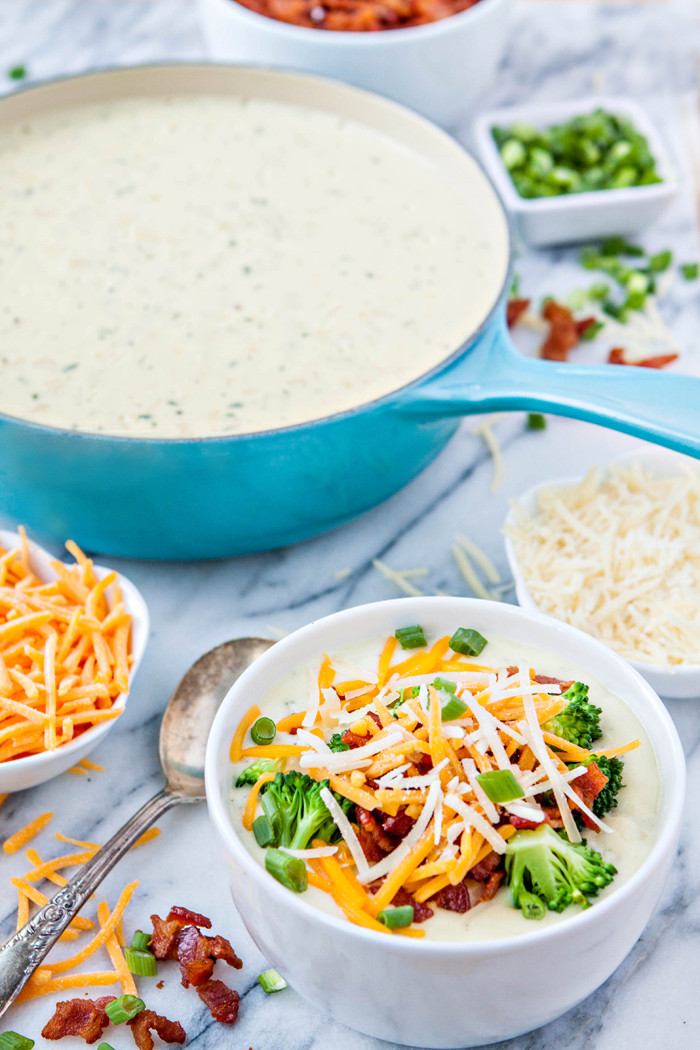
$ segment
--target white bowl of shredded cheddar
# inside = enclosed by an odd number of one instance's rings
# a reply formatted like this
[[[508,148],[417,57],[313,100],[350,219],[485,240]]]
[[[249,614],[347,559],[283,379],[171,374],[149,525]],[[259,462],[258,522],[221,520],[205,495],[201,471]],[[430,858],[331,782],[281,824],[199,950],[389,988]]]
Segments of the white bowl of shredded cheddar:
[[[102,740],[124,709],[131,684],[144,652],[149,632],[148,610],[140,593],[128,579],[106,568],[94,565],[73,542],[65,545],[75,560],[71,565],[59,561],[27,538],[22,528],[18,533],[0,531],[0,793],[14,792],[39,784],[71,768]]]
[[[255,942],[296,991],[337,1021],[393,1044],[437,1048],[476,1047],[517,1036],[555,1019],[599,987],[628,954],[652,914],[673,859],[684,797],[684,759],[674,724],[650,686],[621,658],[589,636],[555,620],[502,603],[453,597],[418,597],[382,602],[345,610],[312,623],[280,641],[243,673],[222,702],[209,738],[205,774],[209,813],[228,864],[232,896]],[[564,839],[518,810],[515,823],[496,809],[492,786],[531,769],[530,754],[548,764],[546,740],[560,750],[548,727],[551,710],[572,702],[558,692],[572,676],[602,709],[601,756],[625,753],[627,791],[595,849],[614,857],[615,881],[586,883],[594,900],[552,898],[539,914],[521,912],[509,862],[540,829],[561,848]],[[486,841],[506,864],[494,893],[460,908],[436,900],[432,892],[449,871],[470,896],[471,857],[480,858]],[[294,794],[306,769],[304,820],[308,818],[315,786],[340,834],[326,827],[306,846],[298,839],[270,842],[291,820],[281,793]],[[373,837],[384,857],[371,857],[362,842],[372,816],[390,842]],[[577,772],[554,755],[546,789],[558,794],[557,779]],[[399,845],[385,821],[405,816],[414,822]],[[583,848],[564,808],[560,810],[570,849]],[[504,724],[515,693],[520,743]],[[420,776],[415,796],[386,780]],[[457,828],[460,853],[435,857]],[[247,768],[250,760],[286,763],[276,771]],[[429,902],[435,913],[420,918],[416,905]],[[631,732],[640,738],[619,749]],[[500,795],[500,805],[517,796]],[[409,895],[397,899],[397,885]],[[365,746],[356,737],[373,736]]]
[[[662,450],[636,452],[589,471],[585,477],[561,478],[533,487],[512,503],[504,528],[507,554],[520,607],[548,614],[589,633],[628,660],[662,696],[673,698],[700,697],[700,466],[691,458]]]

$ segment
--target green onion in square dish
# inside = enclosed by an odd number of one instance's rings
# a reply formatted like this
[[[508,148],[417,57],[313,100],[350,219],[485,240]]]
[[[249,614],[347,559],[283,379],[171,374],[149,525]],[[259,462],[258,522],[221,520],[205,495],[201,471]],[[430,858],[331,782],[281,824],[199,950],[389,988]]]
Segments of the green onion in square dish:
[[[638,131],[629,118],[599,108],[590,113],[580,114],[563,123],[541,128],[518,122],[508,127],[494,127],[492,131],[501,159],[521,197],[530,199],[593,191],[598,191],[648,185],[662,181],[646,137]]]

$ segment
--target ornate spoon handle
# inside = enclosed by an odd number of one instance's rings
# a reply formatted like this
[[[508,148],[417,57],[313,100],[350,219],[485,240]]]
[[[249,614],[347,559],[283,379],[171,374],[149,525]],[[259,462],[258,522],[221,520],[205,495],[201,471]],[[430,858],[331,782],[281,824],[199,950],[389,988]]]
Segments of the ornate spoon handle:
[[[144,805],[80,870],[29,922],[10,939],[0,951],[0,1017],[6,1011],[56,941],[103,879],[145,830],[149,828],[166,810],[181,802],[197,801],[164,788]]]

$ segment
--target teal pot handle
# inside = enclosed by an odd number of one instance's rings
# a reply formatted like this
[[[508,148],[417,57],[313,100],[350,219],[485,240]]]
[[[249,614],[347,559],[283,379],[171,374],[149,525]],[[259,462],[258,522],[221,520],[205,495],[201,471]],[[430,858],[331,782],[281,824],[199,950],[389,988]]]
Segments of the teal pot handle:
[[[545,361],[524,356],[513,346],[503,318],[499,316],[478,338],[471,348],[447,370],[404,392],[398,406],[400,412],[427,419],[503,410],[544,411],[606,426],[700,458],[700,379],[646,368],[611,365],[596,366]]]

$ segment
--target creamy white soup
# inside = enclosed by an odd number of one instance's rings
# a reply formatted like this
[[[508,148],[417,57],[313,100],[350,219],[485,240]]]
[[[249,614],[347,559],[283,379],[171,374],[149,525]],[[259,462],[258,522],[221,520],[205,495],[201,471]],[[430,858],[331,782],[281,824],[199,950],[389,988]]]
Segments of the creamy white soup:
[[[588,900],[591,907],[617,889],[641,866],[655,841],[660,797],[660,780],[654,753],[645,729],[628,704],[588,673],[563,657],[503,639],[492,639],[473,662],[499,671],[498,685],[492,682],[492,696],[497,688],[507,695],[516,668],[564,680],[584,682],[589,686],[588,699],[603,710],[599,720],[603,733],[593,746],[596,754],[638,740],[638,747],[623,756],[623,787],[618,790],[618,804],[602,817],[603,829],[582,827],[584,841],[618,870],[610,882]],[[491,901],[478,903],[484,885],[466,876],[470,899],[469,911],[458,913],[439,906],[435,897],[426,899],[434,914],[426,921],[412,924],[411,930],[422,930],[427,939],[446,941],[480,941],[529,933],[563,921],[581,911],[574,902],[560,912],[547,910],[537,922],[526,918],[519,908],[514,907],[507,881],[502,882]],[[312,706],[322,654],[283,677],[260,702],[261,712],[276,722]],[[336,671],[334,684],[364,679],[374,683],[383,639],[331,652],[331,660]],[[257,759],[247,756],[232,765],[231,817],[243,844],[263,867],[267,851],[259,846],[252,832],[243,825],[243,813],[251,786],[235,787],[237,776]],[[328,740],[334,731],[347,732],[351,722],[328,693],[312,725]],[[474,708],[464,716],[441,724],[452,729],[452,743],[457,749],[474,737]],[[342,918],[343,912],[329,893],[309,883],[302,899],[328,913]],[[443,786],[441,822],[453,817],[446,800],[450,792],[459,795],[480,814],[488,813],[466,787],[453,783]],[[563,687],[549,683],[531,687],[548,692],[536,699],[537,704],[555,702]],[[511,813],[522,812],[523,799],[497,810],[501,832]],[[299,744],[299,731],[277,733],[273,744]],[[459,672],[435,671],[422,677],[433,679],[438,675],[464,682]],[[299,757],[284,758],[284,770],[299,769]],[[488,703],[480,682],[473,695],[487,708]],[[425,694],[407,701],[424,711]],[[407,884],[413,894],[428,884],[425,880]],[[490,750],[476,739],[476,749],[487,755]],[[396,693],[379,692],[388,704]],[[512,730],[522,730],[520,722],[506,722]],[[412,656],[399,650],[394,662]],[[368,708],[363,697],[358,720]],[[517,765],[521,749],[517,748],[511,759]],[[243,746],[253,746],[249,730]],[[357,818],[351,813],[350,819],[358,830]],[[324,758],[319,757],[313,764],[323,766]],[[341,753],[341,757],[352,757],[352,750]],[[436,810],[429,827],[433,827],[438,815]],[[468,705],[470,696],[461,692]],[[258,802],[256,813],[263,813]],[[457,732],[463,730],[461,743]]]
[[[486,317],[502,286],[507,264],[507,232],[495,196],[475,165],[465,164],[463,181],[457,186],[424,159],[366,126],[326,113],[283,103],[212,96],[139,97],[55,111],[0,128],[0,349],[3,371],[0,411],[38,423],[105,434],[175,437],[251,432],[322,418],[380,397],[423,374],[457,349]]]

